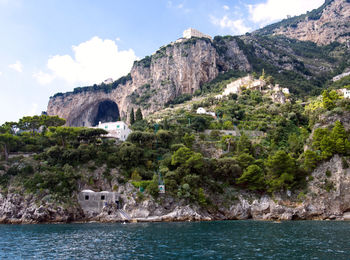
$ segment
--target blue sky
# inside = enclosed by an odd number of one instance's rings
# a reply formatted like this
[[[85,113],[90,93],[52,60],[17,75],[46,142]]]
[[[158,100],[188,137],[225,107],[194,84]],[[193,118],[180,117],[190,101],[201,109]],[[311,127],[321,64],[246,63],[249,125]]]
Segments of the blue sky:
[[[39,114],[46,109],[49,97],[58,92],[71,91],[74,87],[99,83],[110,77],[116,79],[128,73],[134,60],[151,54],[161,46],[182,37],[182,30],[192,27],[212,36],[219,35],[240,35],[284,18],[288,15],[297,15],[320,6],[325,0],[166,0],[135,0],[131,1],[111,0],[0,0],[0,34],[2,35],[0,45],[0,125],[6,121],[15,121],[25,115]]]

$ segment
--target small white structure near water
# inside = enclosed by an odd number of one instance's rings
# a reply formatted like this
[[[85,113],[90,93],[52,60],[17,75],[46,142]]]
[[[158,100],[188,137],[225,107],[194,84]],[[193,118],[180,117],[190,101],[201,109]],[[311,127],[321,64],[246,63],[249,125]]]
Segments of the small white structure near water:
[[[89,214],[94,213],[100,213],[105,206],[109,205],[114,204],[119,208],[121,207],[118,193],[114,192],[104,191],[99,192],[95,192],[91,190],[82,190],[78,195],[78,202],[85,213]]]
[[[106,136],[106,137],[110,137],[120,139],[118,140],[124,141],[126,140],[128,136],[132,131],[131,131],[126,123],[122,121],[118,121],[116,122],[109,122],[103,123],[99,122],[99,125],[96,127],[98,128],[106,130],[108,133]]]

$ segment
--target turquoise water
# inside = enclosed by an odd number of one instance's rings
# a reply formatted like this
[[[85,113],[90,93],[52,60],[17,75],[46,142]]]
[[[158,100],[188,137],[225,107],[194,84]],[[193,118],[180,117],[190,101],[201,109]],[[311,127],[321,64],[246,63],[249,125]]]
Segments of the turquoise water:
[[[271,222],[243,221],[222,221],[224,222],[169,223],[91,224],[60,224],[26,225],[0,225],[0,259],[350,259],[350,222],[326,222],[308,221],[275,223]]]

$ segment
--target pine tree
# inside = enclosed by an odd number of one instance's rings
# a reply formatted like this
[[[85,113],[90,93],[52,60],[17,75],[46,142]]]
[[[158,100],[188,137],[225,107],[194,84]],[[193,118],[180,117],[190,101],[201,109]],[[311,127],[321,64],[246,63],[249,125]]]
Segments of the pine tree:
[[[136,121],[140,121],[144,119],[143,118],[142,113],[140,108],[138,108],[136,112]]]
[[[133,125],[135,121],[134,110],[132,107],[130,114],[130,118],[129,119],[130,125]]]

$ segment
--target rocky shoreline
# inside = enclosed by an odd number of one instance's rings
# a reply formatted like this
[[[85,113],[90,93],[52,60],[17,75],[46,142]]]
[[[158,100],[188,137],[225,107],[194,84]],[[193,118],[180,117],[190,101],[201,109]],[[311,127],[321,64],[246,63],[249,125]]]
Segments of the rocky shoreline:
[[[188,221],[237,220],[244,220],[248,219],[272,221],[295,220],[350,220],[350,169],[343,169],[341,157],[335,155],[330,161],[325,162],[315,169],[308,184],[307,193],[292,194],[291,192],[259,196],[255,194],[238,191],[236,200],[230,201],[228,205],[223,203],[219,196],[211,198],[212,202],[216,206],[215,210],[206,209],[197,205],[191,205],[182,200],[177,200],[168,195],[157,199],[147,196],[141,202],[137,198],[137,189],[130,183],[120,186],[118,191],[124,202],[122,212],[114,206],[105,206],[100,214],[85,214],[76,201],[72,201],[68,206],[58,205],[44,198],[40,200],[32,194],[21,195],[13,191],[9,191],[7,195],[0,194],[0,224],[23,224],[46,223],[95,222],[155,222]],[[325,184],[331,184],[325,188]]]

